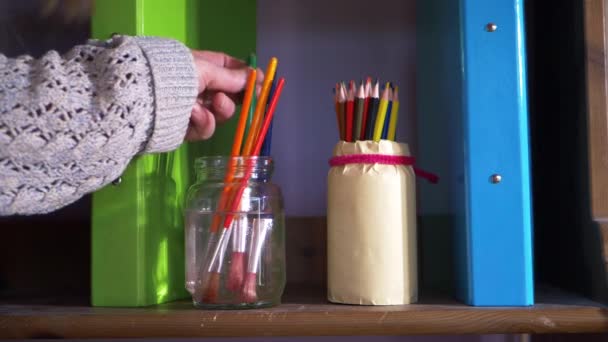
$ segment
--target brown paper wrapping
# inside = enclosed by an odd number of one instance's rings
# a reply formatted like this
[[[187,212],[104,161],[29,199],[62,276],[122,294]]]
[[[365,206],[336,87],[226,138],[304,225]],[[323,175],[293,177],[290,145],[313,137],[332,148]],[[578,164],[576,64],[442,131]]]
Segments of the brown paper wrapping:
[[[331,167],[328,176],[328,300],[337,303],[371,305],[394,305],[407,304],[417,301],[418,290],[417,277],[416,211],[415,200],[415,175],[412,167],[403,165],[361,164],[351,164]],[[379,142],[361,141],[353,143],[339,142],[334,149],[334,156],[358,154],[376,154],[410,156],[409,145],[383,140]]]

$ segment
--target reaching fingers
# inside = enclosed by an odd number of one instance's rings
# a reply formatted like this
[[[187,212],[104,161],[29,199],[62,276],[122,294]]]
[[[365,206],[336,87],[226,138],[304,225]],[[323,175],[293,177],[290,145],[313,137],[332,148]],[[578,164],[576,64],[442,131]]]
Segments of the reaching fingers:
[[[213,96],[211,100],[211,104],[213,112],[215,116],[217,123],[221,123],[226,121],[232,117],[234,113],[236,105],[234,101],[226,94],[221,92],[216,92]]]
[[[216,124],[230,119],[234,114],[236,104],[241,102],[245,86],[251,69],[242,61],[223,53],[210,51],[198,51],[192,50],[199,83],[199,98],[192,110],[189,127],[186,134],[186,141],[196,141],[210,138],[215,130]],[[259,95],[264,78],[264,73],[259,67],[256,71],[256,95]]]
[[[248,72],[248,68],[246,67],[239,69],[230,69],[217,66],[203,60],[197,61],[197,66],[199,82],[199,93],[208,90],[230,93],[239,93],[244,89],[246,82]]]
[[[193,108],[191,113],[190,122],[186,135],[185,140],[190,141],[194,141],[203,140],[207,139],[211,137],[215,129],[215,119],[213,113],[208,109],[202,106],[198,101]]]
[[[250,69],[244,62],[240,60],[220,52],[191,50],[193,55],[199,81],[199,93],[208,90],[212,90],[235,94],[241,92],[245,86],[248,73]],[[256,84],[262,84],[264,77],[263,71],[258,68],[256,73],[257,77]]]
[[[245,62],[241,60],[236,58],[220,52],[210,51],[199,51],[193,50],[193,54],[195,58],[200,58],[205,60],[217,66],[222,67],[234,69],[239,68],[243,68],[247,66]]]

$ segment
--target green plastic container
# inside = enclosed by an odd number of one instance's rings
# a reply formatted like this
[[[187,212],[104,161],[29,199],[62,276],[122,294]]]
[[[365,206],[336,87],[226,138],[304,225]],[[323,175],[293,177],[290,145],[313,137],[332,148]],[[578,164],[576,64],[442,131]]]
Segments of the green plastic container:
[[[136,157],[122,175],[120,183],[108,186],[93,195],[92,228],[92,305],[129,307],[150,305],[190,297],[185,288],[183,208],[186,190],[193,180],[193,163],[195,158],[204,155],[229,155],[236,121],[232,120],[218,129],[211,140],[194,144],[186,144],[173,152]],[[161,36],[180,40],[191,48],[223,51],[244,59],[256,48],[256,1],[246,0],[215,1],[211,0],[97,0],[92,23],[93,38],[107,39],[113,33],[132,35]]]

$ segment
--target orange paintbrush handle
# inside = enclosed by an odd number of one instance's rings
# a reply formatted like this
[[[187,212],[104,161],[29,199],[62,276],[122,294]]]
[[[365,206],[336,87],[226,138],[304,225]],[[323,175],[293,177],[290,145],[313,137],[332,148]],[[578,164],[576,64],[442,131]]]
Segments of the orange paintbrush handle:
[[[270,103],[267,114],[264,120],[260,133],[257,138],[252,155],[253,156],[258,156],[273,117],[277,103],[283,88],[285,80],[284,78],[280,78],[277,84],[275,93]],[[224,229],[228,229],[232,223],[234,215],[232,213],[238,211],[242,196],[253,170],[253,161],[248,159],[247,168],[244,176],[230,206],[230,213],[226,217],[224,223]]]
[[[249,110],[252,101],[253,95],[255,88],[255,84],[257,73],[255,69],[251,69],[247,82],[245,90],[245,94],[242,105],[233,143],[231,154],[233,156],[238,156],[240,152],[242,142]]]
[[[249,132],[244,146],[242,155],[247,156],[251,155],[254,143],[256,140],[264,116],[264,112],[270,89],[274,76],[278,61],[274,56],[270,61],[266,71],[264,80],[258,100]]]
[[[238,156],[240,151],[247,119],[255,88],[255,84],[257,73],[255,69],[251,69],[248,78],[245,90],[245,94],[233,142],[231,154],[230,164],[224,179],[224,183],[228,184],[233,181],[235,169],[235,165],[233,165],[236,161],[234,157]],[[221,215],[217,213],[226,209],[230,195],[230,190],[228,186],[224,186],[212,223],[210,230],[212,232],[217,232],[221,223]]]

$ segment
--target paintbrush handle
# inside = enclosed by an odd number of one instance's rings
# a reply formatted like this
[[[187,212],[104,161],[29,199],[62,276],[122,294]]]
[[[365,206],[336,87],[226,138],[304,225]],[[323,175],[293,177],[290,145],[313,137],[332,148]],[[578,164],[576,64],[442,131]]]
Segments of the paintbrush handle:
[[[284,78],[281,78],[277,84],[277,88],[275,93],[268,108],[268,112],[264,120],[260,133],[257,138],[256,144],[251,155],[252,156],[258,156],[272,119],[285,82]],[[245,173],[241,181],[241,183],[233,199],[230,212],[227,214],[224,223],[224,229],[229,229],[234,217],[234,213],[238,211],[242,196],[250,178],[254,168],[254,162],[253,158],[247,158],[246,164],[247,164]]]
[[[266,240],[267,233],[272,229],[273,223],[273,218],[262,218],[260,219],[254,219],[253,226],[253,230],[256,234],[251,238],[255,241],[253,245],[254,249],[249,252],[251,253],[248,262],[248,266],[247,273],[257,273],[259,268],[260,260],[262,252],[262,249]]]
[[[221,233],[216,245],[216,247],[209,262],[207,270],[209,273],[214,272],[220,272],[222,267],[223,261],[223,256],[225,252],[232,230],[228,229],[224,229]]]

